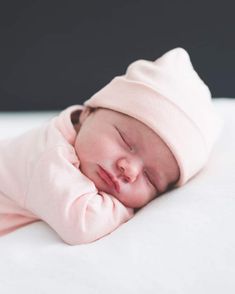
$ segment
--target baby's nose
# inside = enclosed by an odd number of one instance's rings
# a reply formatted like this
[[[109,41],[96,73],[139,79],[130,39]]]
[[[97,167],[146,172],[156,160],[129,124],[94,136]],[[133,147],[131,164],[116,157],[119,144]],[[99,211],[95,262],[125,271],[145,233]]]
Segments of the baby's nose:
[[[117,163],[118,167],[119,171],[120,171],[123,178],[129,183],[131,183],[135,181],[138,176],[138,175],[140,171],[140,166],[137,162],[133,160],[134,161],[127,161],[127,159],[123,158],[119,160],[118,161]]]

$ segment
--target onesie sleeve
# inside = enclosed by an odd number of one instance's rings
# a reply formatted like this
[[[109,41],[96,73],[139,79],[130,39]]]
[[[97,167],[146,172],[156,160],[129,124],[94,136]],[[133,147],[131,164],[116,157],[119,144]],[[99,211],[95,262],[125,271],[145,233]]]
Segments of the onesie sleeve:
[[[99,193],[95,187],[94,183],[83,174],[76,165],[77,160],[75,154],[65,146],[58,146],[44,153],[34,168],[26,196],[24,206],[34,214],[48,224],[67,244],[74,245],[92,242],[110,233],[133,216],[133,209],[125,207],[121,202],[111,195],[104,192]]]

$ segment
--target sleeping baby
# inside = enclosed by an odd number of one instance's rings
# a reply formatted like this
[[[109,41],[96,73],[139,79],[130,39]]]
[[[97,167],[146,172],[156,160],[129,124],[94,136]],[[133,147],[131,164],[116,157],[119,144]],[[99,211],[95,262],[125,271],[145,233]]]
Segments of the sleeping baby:
[[[154,61],[138,60],[129,65],[124,75],[116,77],[82,105],[74,105],[67,108],[50,121],[17,137],[0,141],[0,155],[1,159],[0,174],[0,236],[4,235],[32,222],[43,220],[58,234],[63,241],[71,245],[75,245],[94,241],[110,233],[133,217],[137,210],[168,190],[180,187],[199,173],[205,165],[221,128],[221,122],[214,109],[209,89],[194,70],[187,52],[181,48],[175,48]]]

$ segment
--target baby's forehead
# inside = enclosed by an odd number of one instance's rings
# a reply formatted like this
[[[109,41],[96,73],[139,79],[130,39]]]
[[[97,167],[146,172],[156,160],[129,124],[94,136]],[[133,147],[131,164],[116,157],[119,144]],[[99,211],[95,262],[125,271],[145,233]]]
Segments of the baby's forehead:
[[[122,129],[126,133],[137,141],[139,141],[145,143],[142,141],[147,141],[152,143],[156,143],[156,139],[158,142],[159,138],[158,134],[145,124],[137,119],[129,115],[121,113],[117,111],[113,112],[115,113],[112,113],[115,123],[117,123]]]
[[[120,131],[125,132],[123,133],[129,136],[127,137],[137,142],[139,142],[143,144],[157,144],[159,143],[159,139],[161,140],[156,132],[154,131],[148,126],[134,117],[130,116],[132,115],[125,114],[116,110],[105,108],[98,108],[100,112],[100,120],[105,119],[106,123],[114,125],[120,128]]]
[[[97,108],[102,111],[102,114],[104,118],[106,118],[117,121],[117,122],[124,123],[128,124],[128,126],[134,126],[138,127],[140,126],[143,128],[150,128],[148,127],[140,121],[132,116],[125,113],[121,112],[120,111],[106,108]]]

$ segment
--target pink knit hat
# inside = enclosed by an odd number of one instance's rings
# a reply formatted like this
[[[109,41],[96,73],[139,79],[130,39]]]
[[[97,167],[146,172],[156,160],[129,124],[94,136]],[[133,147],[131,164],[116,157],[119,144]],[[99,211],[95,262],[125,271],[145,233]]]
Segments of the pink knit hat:
[[[168,146],[176,159],[180,169],[180,179],[175,186],[181,186],[197,173],[206,163],[214,143],[222,126],[222,122],[216,113],[212,102],[210,90],[197,74],[192,65],[188,54],[183,48],[176,48],[169,51],[155,61],[150,61],[141,59],[133,62],[128,67],[125,75],[115,77],[114,79],[83,104],[93,108],[101,107],[117,111],[126,114],[139,120],[156,132]]]

